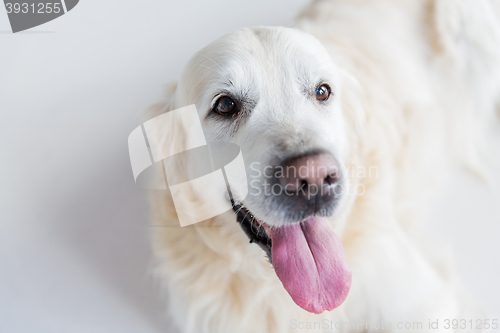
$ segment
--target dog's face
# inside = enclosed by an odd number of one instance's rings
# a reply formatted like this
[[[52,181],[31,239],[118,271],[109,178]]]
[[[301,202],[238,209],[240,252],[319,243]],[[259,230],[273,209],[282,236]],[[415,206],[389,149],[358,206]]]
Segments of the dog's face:
[[[296,29],[278,28],[256,28],[236,31],[217,40],[199,52],[190,62],[179,83],[176,95],[185,104],[197,104],[207,141],[233,142],[241,147],[246,164],[249,184],[249,195],[244,199],[233,193],[236,201],[241,201],[258,218],[270,226],[278,227],[303,220],[312,215],[331,216],[341,209],[347,192],[347,180],[343,163],[348,147],[340,102],[339,75],[330,57],[320,43],[313,37]]]
[[[327,221],[340,211],[347,197],[348,179],[343,161],[348,153],[348,144],[340,102],[340,85],[339,74],[326,50],[314,37],[294,29],[280,28],[256,28],[240,30],[217,40],[196,54],[191,60],[179,81],[175,95],[175,107],[196,104],[207,141],[236,143],[241,149],[246,166],[249,192],[245,198],[238,192],[232,192],[237,218],[246,234],[265,250],[285,288],[300,307],[316,313],[335,308],[343,302],[350,288],[351,275],[346,265],[340,241],[331,230]]]

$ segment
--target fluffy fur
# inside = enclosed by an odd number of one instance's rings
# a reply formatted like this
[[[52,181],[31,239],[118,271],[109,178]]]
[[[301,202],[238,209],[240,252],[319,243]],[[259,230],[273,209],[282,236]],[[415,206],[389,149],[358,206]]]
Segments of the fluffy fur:
[[[349,175],[351,189],[360,188],[363,193],[351,193],[341,209],[328,222],[342,241],[353,279],[351,291],[345,303],[335,310],[317,315],[302,310],[291,300],[260,248],[248,242],[232,211],[190,227],[180,228],[170,193],[155,191],[151,196],[154,221],[153,245],[156,262],[155,272],[168,291],[172,316],[181,332],[239,332],[295,332],[312,322],[312,331],[376,331],[377,323],[392,323],[394,332],[398,322],[422,322],[423,326],[415,331],[426,331],[429,319],[476,318],[468,301],[464,299],[449,260],[432,247],[428,237],[421,233],[426,204],[442,186],[448,163],[464,163],[474,170],[479,170],[478,150],[481,145],[481,126],[493,116],[500,89],[500,29],[497,2],[488,0],[332,0],[313,2],[296,20],[295,27],[316,37],[328,52],[327,58],[317,40],[297,30],[289,28],[261,27],[240,30],[223,37],[202,50],[191,60],[178,83],[170,85],[165,99],[150,109],[150,116],[190,104],[196,103],[208,141],[235,141],[254,160],[278,155],[283,151],[290,153],[297,147],[293,135],[282,123],[305,123],[316,131],[305,139],[309,146],[333,142]],[[247,122],[230,127],[206,117],[215,87],[225,84],[224,77],[231,77],[231,84],[260,89],[256,109]],[[328,70],[335,83],[335,103],[322,114],[308,104],[302,104],[293,85],[294,76],[310,71]],[[324,319],[340,322],[371,322],[375,327],[317,326]],[[271,208],[255,200],[251,209],[273,220]]]

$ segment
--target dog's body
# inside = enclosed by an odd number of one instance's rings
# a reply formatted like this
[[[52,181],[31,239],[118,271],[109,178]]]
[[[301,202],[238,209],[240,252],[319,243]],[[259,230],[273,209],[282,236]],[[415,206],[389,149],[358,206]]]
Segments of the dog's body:
[[[208,141],[231,141],[241,146],[245,159],[267,163],[275,156],[285,157],[304,152],[289,128],[307,123],[312,130],[300,140],[309,150],[334,141],[333,154],[341,162],[351,190],[334,214],[326,216],[329,225],[342,242],[347,264],[352,273],[352,286],[346,301],[335,310],[313,315],[294,304],[260,247],[248,242],[232,211],[190,227],[180,228],[169,192],[155,192],[152,197],[155,225],[153,237],[158,273],[168,291],[173,317],[182,332],[245,332],[344,331],[375,331],[385,324],[384,331],[402,331],[405,324],[405,331],[437,331],[429,328],[429,321],[440,320],[440,329],[444,329],[443,319],[475,319],[468,303],[463,298],[448,260],[432,250],[421,233],[424,206],[442,183],[447,163],[461,161],[475,167],[479,125],[492,115],[500,90],[500,28],[496,3],[486,0],[348,0],[316,1],[298,19],[296,27],[315,36],[324,45],[335,66],[325,59],[315,41],[301,32],[284,28],[264,28],[245,29],[224,37],[201,51],[188,66],[177,86],[173,85],[166,99],[151,109],[154,114],[196,103]],[[220,80],[211,78],[227,70],[235,87],[244,79],[259,87],[254,108],[248,119],[229,130],[219,120],[206,117],[209,102],[203,100]],[[300,100],[291,80],[309,69],[300,67],[301,62],[312,65],[325,63],[333,78],[334,102],[325,108]],[[279,218],[261,197],[247,204],[254,213],[270,225],[279,227]],[[288,58],[280,52],[303,48],[310,53]]]

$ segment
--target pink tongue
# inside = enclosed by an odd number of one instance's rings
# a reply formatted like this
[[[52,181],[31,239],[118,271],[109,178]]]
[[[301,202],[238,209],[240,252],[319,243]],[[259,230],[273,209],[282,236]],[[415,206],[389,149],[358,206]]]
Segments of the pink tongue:
[[[311,217],[303,223],[295,224],[291,226],[274,229],[270,232],[272,241],[272,261],[277,275],[296,304],[307,311],[319,314],[326,310],[330,311],[342,304],[347,296],[351,285],[351,273],[347,266],[341,242],[328,226],[324,218],[317,217]]]

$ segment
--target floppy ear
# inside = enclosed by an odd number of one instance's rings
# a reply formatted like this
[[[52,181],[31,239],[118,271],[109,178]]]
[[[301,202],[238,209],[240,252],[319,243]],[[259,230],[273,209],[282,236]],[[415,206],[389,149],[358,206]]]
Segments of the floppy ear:
[[[172,81],[166,85],[162,98],[156,103],[143,110],[140,114],[140,122],[143,124],[156,117],[169,111],[173,110],[175,94],[177,87],[177,81]],[[153,164],[153,166],[148,168],[138,176],[137,181],[139,183],[145,188],[154,189],[164,188],[166,182],[162,169],[163,162],[157,162]],[[169,131],[165,131],[160,138],[157,134],[147,138],[147,146],[150,147],[151,143],[149,140],[154,140],[154,144],[157,146],[161,146],[160,141],[165,140],[169,141],[168,136],[174,135]],[[168,192],[168,185],[167,188],[167,193]]]
[[[163,191],[154,190],[150,191],[150,202],[153,209],[153,218],[155,225],[164,226],[179,227],[180,225],[168,185]],[[164,113],[173,110],[175,101],[175,95],[177,87],[177,80],[174,80],[166,85],[163,95],[159,101],[142,111],[140,115],[141,123],[143,123]],[[148,176],[153,178],[145,181],[153,184],[164,183],[165,180],[161,166],[158,168],[153,168],[152,173]],[[158,233],[158,237],[159,239],[163,237],[163,233]]]
[[[140,118],[142,123],[159,115],[172,110],[175,102],[175,94],[177,87],[177,80],[171,82],[166,85],[164,95],[158,103],[152,105],[146,109],[142,111]]]

